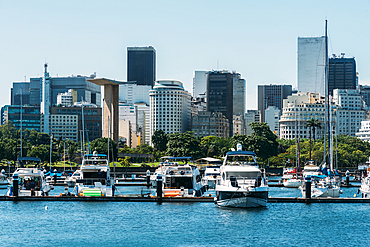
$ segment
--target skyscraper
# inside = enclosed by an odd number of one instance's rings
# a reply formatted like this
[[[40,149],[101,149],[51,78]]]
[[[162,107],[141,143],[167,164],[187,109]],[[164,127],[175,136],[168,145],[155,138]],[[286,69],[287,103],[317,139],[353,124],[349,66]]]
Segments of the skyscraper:
[[[261,117],[261,122],[265,122],[265,110],[270,106],[274,106],[281,110],[283,106],[283,99],[285,99],[290,95],[292,95],[292,86],[290,85],[275,85],[269,84],[271,85],[258,85],[258,110],[260,111]]]
[[[193,78],[193,96],[195,99],[198,95],[205,94],[207,90],[207,72],[205,71],[194,71]]]
[[[320,37],[298,37],[298,55],[297,59],[298,69],[297,73],[298,91],[303,92],[317,92],[321,94],[321,95],[325,95],[325,55],[325,36]]]
[[[137,85],[149,85],[153,87],[156,79],[156,50],[151,46],[147,47],[127,47],[127,81],[135,81]]]
[[[329,75],[328,80],[329,90],[329,94],[333,96],[333,89],[357,89],[356,70],[356,63],[355,58],[345,58],[343,52],[340,57],[333,54],[333,57],[329,59]]]
[[[245,110],[245,80],[241,78],[239,73],[226,71],[212,71],[208,73],[207,87],[207,91],[206,95],[207,99],[207,111],[212,112],[220,112],[227,118],[229,122],[229,126],[233,126],[233,115],[240,115],[244,116]],[[233,136],[233,129],[234,128],[230,127],[229,136]]]

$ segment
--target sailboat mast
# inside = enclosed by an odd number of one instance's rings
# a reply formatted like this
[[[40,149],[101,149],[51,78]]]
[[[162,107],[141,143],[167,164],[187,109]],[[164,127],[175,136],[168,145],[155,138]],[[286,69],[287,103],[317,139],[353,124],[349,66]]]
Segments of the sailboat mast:
[[[328,75],[328,45],[327,26],[327,20],[325,20],[325,108],[327,112],[326,116],[325,117],[325,121],[326,129],[324,133],[324,159],[325,161],[326,154],[325,145],[326,147],[326,142],[325,138],[327,132],[328,136],[328,148],[330,148],[330,140],[331,136],[330,129],[330,115],[329,94]],[[328,153],[329,154],[328,161],[329,163],[331,158],[330,155],[330,149]],[[330,162],[328,167],[330,167]]]

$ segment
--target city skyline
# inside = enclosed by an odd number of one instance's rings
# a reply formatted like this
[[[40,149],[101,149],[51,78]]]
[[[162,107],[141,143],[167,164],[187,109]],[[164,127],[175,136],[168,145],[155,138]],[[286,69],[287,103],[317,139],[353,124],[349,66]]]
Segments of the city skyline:
[[[153,46],[157,52],[157,80],[170,79],[181,81],[188,92],[192,92],[193,71],[229,70],[238,72],[246,80],[247,104],[246,109],[257,109],[257,86],[267,84],[290,85],[297,88],[297,37],[315,37],[324,35],[324,22],[328,19],[329,41],[329,55],[345,52],[347,57],[356,57],[357,69],[359,73],[359,85],[370,85],[370,71],[365,70],[369,64],[369,55],[365,43],[369,38],[370,34],[366,33],[366,25],[370,18],[367,12],[370,6],[367,1],[348,2],[344,1],[311,1],[306,3],[287,1],[267,1],[263,3],[244,1],[236,1],[226,4],[221,1],[204,2],[190,1],[185,2],[159,1],[152,2],[142,1],[113,1],[108,4],[97,1],[64,2],[52,3],[45,1],[32,2],[24,1],[0,3],[0,20],[8,25],[2,25],[0,29],[4,35],[0,42],[1,66],[1,105],[10,104],[10,89],[13,82],[29,81],[29,78],[42,76],[44,62],[49,64],[48,71],[52,77],[82,74],[88,76],[96,71],[98,77],[110,78],[123,81],[127,76],[127,47],[140,46]]]

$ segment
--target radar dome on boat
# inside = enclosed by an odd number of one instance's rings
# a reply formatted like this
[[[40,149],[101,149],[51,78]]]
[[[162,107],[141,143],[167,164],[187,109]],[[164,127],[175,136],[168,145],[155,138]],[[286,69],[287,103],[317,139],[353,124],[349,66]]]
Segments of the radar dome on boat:
[[[239,142],[237,145],[237,151],[242,151],[242,146]]]

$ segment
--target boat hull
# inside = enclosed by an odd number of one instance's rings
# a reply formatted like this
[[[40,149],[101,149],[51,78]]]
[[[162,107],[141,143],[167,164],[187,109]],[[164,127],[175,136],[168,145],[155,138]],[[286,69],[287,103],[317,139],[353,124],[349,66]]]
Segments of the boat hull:
[[[299,188],[301,186],[302,182],[301,180],[297,179],[290,179],[288,180],[283,182],[284,187],[291,188]]]
[[[266,191],[262,191],[245,193],[241,193],[236,196],[237,197],[230,196],[231,192],[219,192],[219,194],[218,198],[223,198],[221,199],[216,201],[217,205],[221,207],[242,208],[247,208],[266,207],[268,198],[268,190]]]

